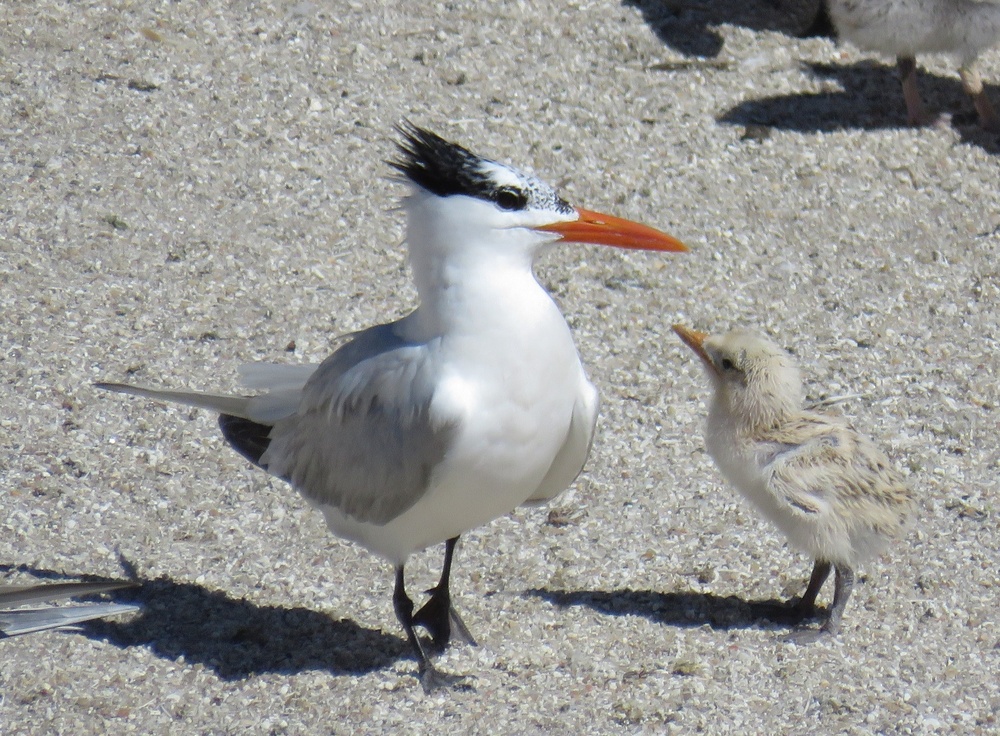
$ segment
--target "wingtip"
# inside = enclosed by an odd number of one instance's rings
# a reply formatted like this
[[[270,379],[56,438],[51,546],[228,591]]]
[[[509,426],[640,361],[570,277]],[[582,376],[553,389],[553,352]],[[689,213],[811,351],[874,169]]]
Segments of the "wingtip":
[[[141,610],[140,606],[134,604],[97,603],[85,605],[54,608],[30,609],[0,612],[0,638],[65,628],[96,619],[114,615],[137,612]]]
[[[141,584],[134,581],[104,581],[96,582],[75,581],[69,582],[14,584],[0,584],[0,606],[9,606],[55,600],[77,596],[94,595],[119,589],[137,586]]]
[[[0,638],[68,627],[83,622],[107,616],[141,611],[141,606],[132,603],[97,602],[78,605],[31,608],[14,608],[10,610],[0,610]],[[77,596],[93,595],[119,589],[139,586],[137,581],[81,581],[48,583],[0,584],[0,606],[7,608],[28,604],[47,602]]]

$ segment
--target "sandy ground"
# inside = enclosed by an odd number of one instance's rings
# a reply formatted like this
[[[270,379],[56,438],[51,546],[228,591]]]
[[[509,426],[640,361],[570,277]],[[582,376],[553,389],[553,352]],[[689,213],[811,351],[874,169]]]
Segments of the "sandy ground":
[[[927,103],[952,115],[935,128],[909,130],[892,64],[823,38],[797,39],[778,2],[369,3],[357,2],[35,2],[0,4],[0,572],[8,580],[135,576],[143,585],[114,599],[142,603],[144,613],[66,633],[35,634],[0,642],[0,731],[6,734],[637,733],[786,734],[987,734],[998,729],[1000,652],[997,479],[1000,474],[998,138],[980,132],[948,59],[923,58],[921,83]],[[341,333],[403,314],[414,305],[395,203],[402,192],[382,160],[393,155],[393,125],[406,117],[492,157],[534,169],[574,203],[661,226],[691,244],[688,256],[568,246],[545,257],[537,272],[564,310],[603,402],[598,438],[583,476],[549,509],[520,510],[464,537],[454,581],[455,600],[482,645],[448,652],[441,668],[474,675],[475,691],[424,695],[391,607],[391,571],[384,562],[337,538],[289,487],[252,468],[224,446],[211,415],[95,391],[95,379],[230,391],[244,361],[318,362]],[[765,603],[800,593],[811,567],[720,480],[700,438],[708,393],[699,365],[669,330],[676,320],[710,332],[747,324],[765,331],[800,357],[811,399],[853,394],[840,408],[890,452],[919,497],[919,521],[907,539],[864,569],[838,640],[805,648],[779,643],[784,627],[761,616]],[[431,586],[441,561],[438,548],[413,559],[413,591]],[[982,64],[993,96],[1000,99],[1000,52]]]

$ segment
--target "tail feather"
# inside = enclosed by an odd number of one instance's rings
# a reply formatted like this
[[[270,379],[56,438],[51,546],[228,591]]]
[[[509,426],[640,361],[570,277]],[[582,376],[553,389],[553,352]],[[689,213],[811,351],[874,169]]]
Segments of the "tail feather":
[[[267,393],[249,397],[213,394],[193,391],[162,390],[124,384],[103,382],[94,384],[96,388],[167,402],[172,402],[207,409],[218,413],[220,428],[227,442],[250,462],[262,467],[261,458],[269,446],[272,426],[279,421],[295,413],[299,405],[303,388],[317,365],[289,366],[269,364],[251,364],[240,369],[245,381],[258,389],[270,389]]]
[[[252,416],[249,412],[251,398],[238,396],[214,394],[191,391],[162,390],[117,383],[110,383],[100,382],[93,385],[97,388],[127,394],[144,397],[171,403],[176,403],[210,410],[223,414],[227,414],[248,419]]]
[[[301,390],[319,366],[315,364],[296,364],[251,363],[242,365],[238,369],[242,385],[254,390],[282,391],[287,390]]]

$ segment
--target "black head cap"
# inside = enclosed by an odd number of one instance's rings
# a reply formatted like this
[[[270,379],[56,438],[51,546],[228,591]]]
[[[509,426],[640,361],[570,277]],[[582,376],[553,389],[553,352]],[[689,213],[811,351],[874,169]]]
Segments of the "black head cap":
[[[461,194],[488,199],[495,186],[482,168],[483,159],[460,145],[448,141],[430,131],[419,127],[407,121],[395,127],[403,138],[397,145],[400,154],[399,158],[388,162],[390,166],[401,172],[412,182],[438,196]]]
[[[413,183],[438,196],[463,195],[491,201],[504,210],[521,210],[528,207],[545,208],[562,213],[569,213],[573,210],[551,187],[535,177],[479,156],[466,149],[408,121],[395,127],[403,139],[397,145],[401,157],[388,163]],[[511,177],[503,177],[503,182],[496,178],[499,169],[507,171],[517,181],[512,186]]]

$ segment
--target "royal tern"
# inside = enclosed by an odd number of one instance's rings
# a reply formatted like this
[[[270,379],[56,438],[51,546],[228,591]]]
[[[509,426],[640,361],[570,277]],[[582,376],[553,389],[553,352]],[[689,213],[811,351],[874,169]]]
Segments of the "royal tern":
[[[841,418],[803,409],[800,373],[790,355],[769,340],[749,332],[735,331],[714,337],[675,324],[676,333],[702,360],[715,390],[705,434],[707,449],[726,478],[787,536],[792,545],[814,557],[814,568],[806,592],[792,611],[801,619],[813,612],[816,597],[832,568],[835,572],[835,592],[828,616],[819,630],[803,629],[787,638],[802,644],[837,633],[858,565],[880,553],[890,541],[901,536],[913,512],[913,499],[902,477],[879,448]]]
[[[827,0],[829,15],[840,36],[863,50],[896,55],[910,125],[933,123],[934,117],[925,113],[917,84],[916,55],[929,53],[946,53],[957,58],[962,86],[972,99],[983,127],[992,130],[1000,130],[1000,118],[986,96],[977,63],[977,56],[1000,40],[1000,0]]]
[[[436,670],[413,627],[422,626],[430,633],[435,652],[445,649],[453,632],[471,643],[473,639],[450,603],[449,578],[457,536],[523,505],[544,503],[565,489],[578,476],[589,453],[597,415],[598,395],[585,373],[566,322],[553,300],[535,279],[531,266],[541,250],[560,241],[668,251],[687,250],[678,240],[643,225],[570,206],[550,186],[531,175],[481,157],[426,130],[405,123],[398,158],[390,163],[411,190],[404,202],[410,265],[420,301],[416,309],[400,320],[362,330],[318,366],[250,365],[242,369],[246,385],[267,393],[251,397],[159,390],[101,383],[99,387],[216,410],[225,439],[250,461],[289,482],[324,513],[329,529],[389,560],[395,567],[394,609],[416,656],[425,689],[461,680]],[[404,586],[404,564],[411,553],[445,541],[444,570],[427,603],[415,613]]]
[[[45,602],[76,596],[91,595],[136,585],[127,581],[117,582],[78,582],[23,584],[0,584],[0,621],[0,638],[52,629],[58,629],[102,617],[138,611],[139,607],[131,604],[91,603],[75,606],[32,608],[12,608],[27,604]]]

